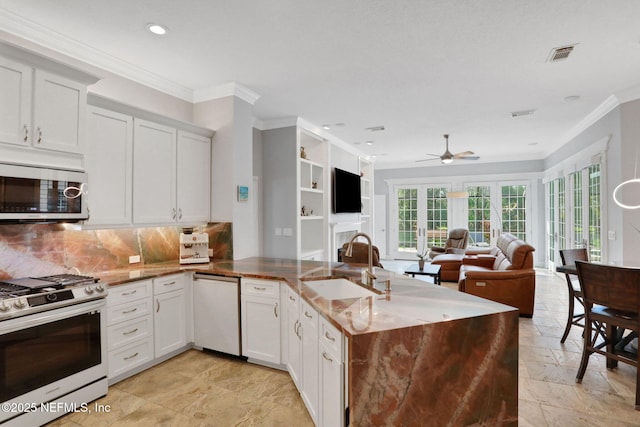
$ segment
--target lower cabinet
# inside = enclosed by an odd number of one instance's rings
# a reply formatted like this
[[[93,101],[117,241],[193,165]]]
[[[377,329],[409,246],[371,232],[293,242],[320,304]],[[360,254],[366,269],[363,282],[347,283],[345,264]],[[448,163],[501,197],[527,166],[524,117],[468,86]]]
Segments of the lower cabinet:
[[[184,274],[178,274],[159,278],[153,280],[154,293],[154,341],[155,357],[158,358],[185,346],[187,342],[186,313],[186,302],[184,284]]]
[[[302,301],[301,306],[301,313],[300,317],[302,341],[302,380],[301,395],[313,421],[318,425],[318,406],[319,382],[318,323],[318,314],[316,310],[309,305],[306,301]]]
[[[322,426],[341,427],[345,425],[345,406],[344,383],[345,368],[343,354],[343,335],[325,319],[321,317],[320,322],[319,357],[319,382],[320,390],[319,395],[318,426]]]
[[[284,302],[286,309],[286,319],[287,351],[286,368],[299,391],[301,388],[302,353],[301,355],[302,345],[302,336],[300,330],[301,326],[300,319],[300,296],[292,289],[288,288],[286,298]]]
[[[108,376],[110,380],[121,376],[154,359],[153,334],[152,294],[153,288],[151,279],[110,288],[107,298],[107,325],[108,353]]]
[[[110,287],[107,299],[108,376],[110,385],[151,366],[156,359],[187,346],[186,304],[184,275],[180,273],[155,279],[148,279]]]
[[[241,305],[242,355],[253,360],[277,365],[281,364],[281,341],[280,337],[281,325],[280,282],[255,279],[241,279]]]

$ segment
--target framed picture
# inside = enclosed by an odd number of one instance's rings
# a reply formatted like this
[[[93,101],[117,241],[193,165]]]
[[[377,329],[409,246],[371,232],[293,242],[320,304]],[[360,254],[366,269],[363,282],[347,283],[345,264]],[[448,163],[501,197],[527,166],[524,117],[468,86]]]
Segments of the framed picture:
[[[247,201],[248,199],[248,194],[249,190],[247,186],[238,186],[238,201]]]

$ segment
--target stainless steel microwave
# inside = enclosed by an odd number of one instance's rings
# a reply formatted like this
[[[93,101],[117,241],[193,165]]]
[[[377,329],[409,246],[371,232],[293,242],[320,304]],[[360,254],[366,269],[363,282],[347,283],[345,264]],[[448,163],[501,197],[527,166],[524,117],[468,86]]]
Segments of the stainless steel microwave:
[[[87,174],[82,172],[5,164],[0,164],[0,221],[5,222],[73,222],[88,219],[88,211],[85,201],[85,190],[87,179]]]

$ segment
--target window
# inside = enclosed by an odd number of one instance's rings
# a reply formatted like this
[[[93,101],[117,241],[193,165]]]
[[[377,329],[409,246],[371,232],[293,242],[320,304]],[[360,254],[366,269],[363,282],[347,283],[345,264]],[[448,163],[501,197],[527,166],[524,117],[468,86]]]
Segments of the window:
[[[471,186],[466,188],[469,194],[468,205],[468,228],[472,242],[476,244],[481,243],[490,244],[491,238],[491,194],[489,186]]]
[[[601,186],[601,181],[600,164],[588,166],[588,178],[589,186],[588,190],[589,210],[589,216],[588,220],[589,226],[589,257],[590,261],[602,261],[601,230],[601,196],[600,192]]]
[[[502,227],[503,231],[508,232],[523,240],[526,240],[526,185],[510,185],[508,186],[502,186]]]

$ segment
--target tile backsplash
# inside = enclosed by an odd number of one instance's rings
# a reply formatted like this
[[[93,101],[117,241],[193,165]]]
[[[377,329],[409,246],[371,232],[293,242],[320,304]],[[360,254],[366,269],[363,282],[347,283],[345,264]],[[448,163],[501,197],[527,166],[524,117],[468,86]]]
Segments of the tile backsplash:
[[[140,255],[142,265],[170,261],[177,261],[179,257],[179,237],[182,227],[163,227],[87,230],[79,230],[64,224],[2,224],[0,228],[0,279],[41,276],[60,273],[93,274],[129,266],[129,256]],[[213,259],[233,259],[232,223],[210,223],[198,230],[209,234],[209,246],[213,251]]]

